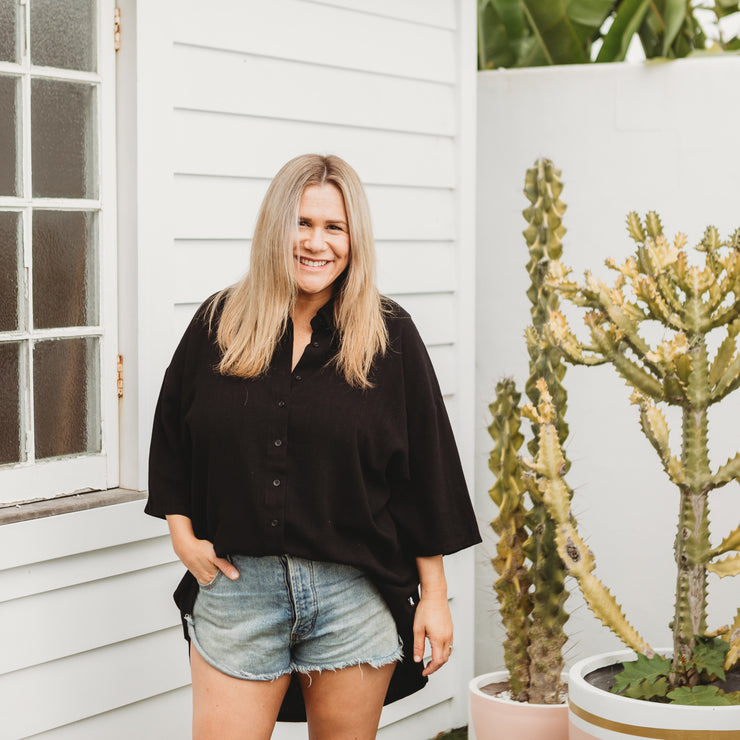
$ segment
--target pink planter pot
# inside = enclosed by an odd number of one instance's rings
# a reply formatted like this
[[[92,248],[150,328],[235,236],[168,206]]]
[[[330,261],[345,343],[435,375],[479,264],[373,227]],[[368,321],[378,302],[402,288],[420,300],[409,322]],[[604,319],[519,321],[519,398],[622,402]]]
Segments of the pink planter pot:
[[[593,686],[585,680],[585,676],[597,669],[636,658],[632,650],[599,655],[580,661],[571,668],[569,678],[569,740],[740,740],[740,706],[699,707],[662,704],[632,699],[619,696]]]
[[[481,691],[481,687],[491,683],[506,682],[508,675],[505,670],[475,677],[469,684],[470,708],[471,721],[477,740],[568,740],[568,705],[542,705],[514,702],[496,698]]]

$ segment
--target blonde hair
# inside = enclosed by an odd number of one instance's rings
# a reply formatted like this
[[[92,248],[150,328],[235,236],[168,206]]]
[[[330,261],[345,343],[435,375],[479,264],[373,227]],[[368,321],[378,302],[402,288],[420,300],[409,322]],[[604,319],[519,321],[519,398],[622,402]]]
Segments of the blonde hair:
[[[216,337],[223,355],[218,367],[222,374],[248,378],[258,377],[268,370],[276,347],[285,330],[296,300],[297,288],[293,255],[293,244],[298,224],[300,202],[306,187],[331,183],[341,191],[347,215],[350,243],[349,262],[344,274],[335,282],[334,319],[339,336],[339,351],[333,363],[351,386],[363,388],[371,387],[369,376],[374,358],[385,353],[389,343],[383,305],[375,282],[375,252],[369,208],[363,187],[357,173],[340,157],[308,154],[294,158],[282,167],[270,184],[260,209],[253,237],[249,272],[241,281],[221,291],[212,300],[208,314],[212,326],[219,306],[223,301]]]

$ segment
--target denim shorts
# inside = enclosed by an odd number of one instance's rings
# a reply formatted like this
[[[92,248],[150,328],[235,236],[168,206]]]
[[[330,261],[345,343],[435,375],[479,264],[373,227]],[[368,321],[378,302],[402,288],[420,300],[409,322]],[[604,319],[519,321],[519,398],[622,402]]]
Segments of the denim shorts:
[[[239,571],[239,578],[233,582],[219,571],[212,582],[201,586],[191,615],[185,615],[192,644],[205,661],[227,675],[250,680],[271,680],[288,673],[333,670],[361,664],[377,667],[402,659],[402,648],[393,617],[374,584],[360,571],[352,566],[304,559],[287,555],[258,557],[233,555],[228,558]]]

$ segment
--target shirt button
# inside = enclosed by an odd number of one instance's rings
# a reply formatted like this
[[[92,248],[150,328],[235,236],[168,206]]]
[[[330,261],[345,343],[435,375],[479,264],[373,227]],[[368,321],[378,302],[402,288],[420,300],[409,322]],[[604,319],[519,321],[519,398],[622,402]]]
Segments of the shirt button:
[[[280,479],[274,479],[273,482],[273,486],[276,487],[280,486],[281,482]]]
[[[296,375],[295,378],[296,381],[300,381],[302,380],[302,376],[298,375]]]
[[[314,348],[318,348],[319,347],[319,343],[318,341],[314,341],[313,340],[312,345]]]
[[[273,519],[270,523],[270,526],[273,527],[273,528],[278,526],[279,522],[277,519]]]
[[[274,442],[274,446],[276,447],[280,447],[282,444],[282,440],[280,439],[276,439]]]
[[[285,401],[283,400],[279,400],[277,405],[282,408],[283,407],[285,406]]]

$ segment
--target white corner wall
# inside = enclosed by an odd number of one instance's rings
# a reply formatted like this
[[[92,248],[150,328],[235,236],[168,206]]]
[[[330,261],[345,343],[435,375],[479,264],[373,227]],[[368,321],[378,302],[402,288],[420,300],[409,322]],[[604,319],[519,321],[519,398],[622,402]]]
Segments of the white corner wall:
[[[740,169],[740,149],[735,145],[740,58],[731,56],[664,63],[596,65],[478,73],[477,313],[476,504],[482,519],[489,522],[496,514],[486,492],[494,480],[487,466],[491,440],[486,431],[496,380],[512,374],[522,387],[528,373],[523,331],[529,320],[523,210],[527,203],[522,191],[525,171],[539,157],[549,157],[561,170],[565,186],[561,198],[566,201],[564,259],[580,277],[587,267],[603,277],[605,257],[625,258],[632,249],[624,224],[629,210],[660,212],[667,233],[687,232],[690,245],[699,241],[706,226],[714,223],[725,237],[740,226],[737,173]],[[597,572],[624,606],[627,616],[649,642],[657,646],[669,645],[675,577],[672,553],[678,497],[661,470],[654,452],[641,432],[625,386],[609,368],[569,368],[567,376],[570,435],[567,450],[573,465],[569,480],[575,490],[574,511],[597,560]],[[476,673],[503,667],[502,632],[492,588],[494,573],[485,554],[477,564]],[[620,646],[574,595],[567,601],[570,611],[568,661]],[[740,411],[740,393],[721,409],[712,409],[710,434],[713,466],[719,465],[738,450],[737,418]],[[740,502],[736,483],[713,494],[710,500],[715,545],[740,518]],[[711,578],[710,625],[719,626],[731,619],[737,608],[737,583]],[[495,537],[488,526],[484,534],[486,554],[495,553]],[[679,429],[674,421],[672,443],[677,444]]]

